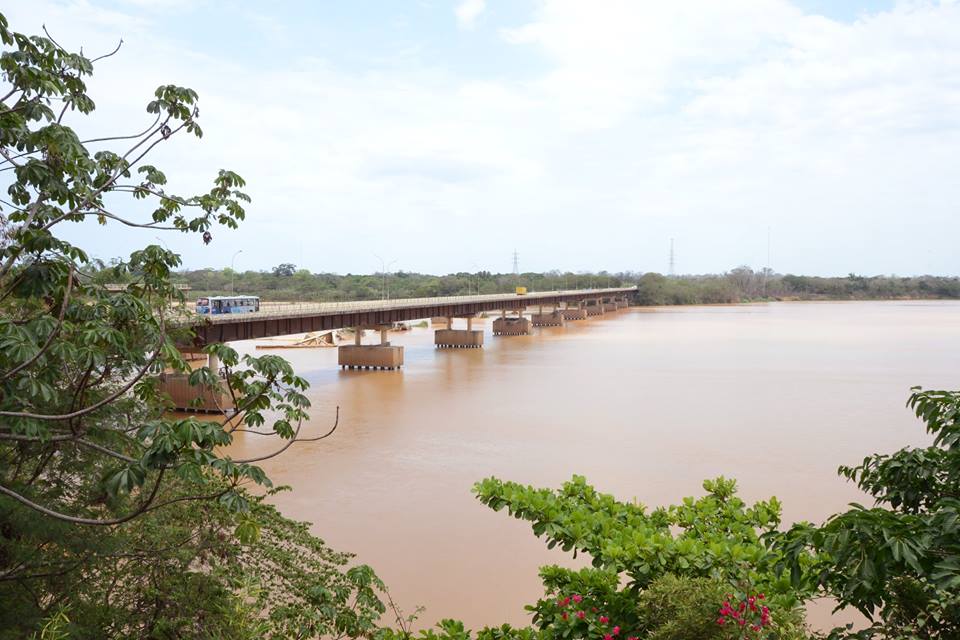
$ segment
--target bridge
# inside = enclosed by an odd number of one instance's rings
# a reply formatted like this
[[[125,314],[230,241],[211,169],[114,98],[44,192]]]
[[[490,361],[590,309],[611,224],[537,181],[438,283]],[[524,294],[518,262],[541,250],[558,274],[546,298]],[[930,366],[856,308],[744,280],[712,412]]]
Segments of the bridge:
[[[354,344],[339,346],[338,361],[341,368],[394,370],[403,367],[403,347],[391,345],[387,339],[387,332],[395,323],[430,318],[436,327],[435,343],[438,348],[482,348],[484,331],[472,329],[472,320],[482,313],[496,312],[500,316],[493,321],[492,333],[496,336],[527,335],[534,326],[561,326],[566,323],[604,314],[627,306],[629,296],[636,293],[636,287],[612,288],[502,294],[476,295],[346,302],[292,304],[262,303],[258,312],[236,314],[206,315],[189,314],[180,323],[191,327],[195,336],[193,345],[183,347],[183,351],[195,351],[209,344],[341,329],[354,329]],[[225,397],[212,398],[210,390],[189,390],[183,381],[168,375],[163,382],[178,408],[185,408],[198,394],[207,410],[221,410]],[[361,341],[365,330],[380,331],[380,344],[366,345]],[[220,369],[216,356],[209,355],[207,365],[216,372]],[[465,329],[454,329],[454,319],[466,319]],[[528,319],[523,313],[529,309],[534,309]]]

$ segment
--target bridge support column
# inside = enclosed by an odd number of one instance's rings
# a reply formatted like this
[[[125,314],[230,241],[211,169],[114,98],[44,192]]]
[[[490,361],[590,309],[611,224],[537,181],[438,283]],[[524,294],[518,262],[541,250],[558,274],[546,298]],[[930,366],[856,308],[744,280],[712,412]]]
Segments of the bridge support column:
[[[586,315],[591,317],[594,316],[603,315],[604,311],[602,301],[598,300],[592,300],[593,304],[585,304],[584,308]]]
[[[537,314],[533,314],[531,318],[532,326],[537,327],[564,326],[564,313],[558,310],[553,310],[545,314],[540,306],[541,311]]]
[[[614,298],[612,298],[605,302],[601,298],[601,302],[604,312],[608,312],[617,311],[619,307]]]
[[[220,377],[220,389],[210,385],[189,385],[189,374],[168,372],[159,374],[159,392],[168,395],[175,410],[184,412],[193,413],[228,414],[235,410],[232,398],[226,386],[226,380]],[[215,375],[219,376],[220,362],[217,354],[207,354],[207,361],[206,365]],[[183,355],[189,360],[196,359],[186,356],[199,355],[202,359],[202,355],[192,351]]]
[[[587,313],[585,309],[581,307],[579,302],[576,307],[570,308],[568,303],[567,307],[562,311],[563,317],[565,321],[572,321],[586,319]]]
[[[404,362],[404,346],[392,346],[387,339],[388,324],[374,327],[380,331],[380,345],[362,345],[363,327],[356,327],[355,332],[355,340],[353,345],[342,345],[338,347],[338,362],[342,369],[368,369],[393,370],[401,368]]]
[[[437,329],[435,332],[435,344],[437,348],[481,348],[483,344],[484,331],[480,330],[472,330],[472,315],[466,318],[467,326],[467,330],[457,329],[453,329],[453,319],[449,317],[447,329]]]
[[[493,322],[492,332],[496,336],[527,335],[530,333],[531,322],[523,316],[521,310],[516,317],[508,317],[505,313]]]

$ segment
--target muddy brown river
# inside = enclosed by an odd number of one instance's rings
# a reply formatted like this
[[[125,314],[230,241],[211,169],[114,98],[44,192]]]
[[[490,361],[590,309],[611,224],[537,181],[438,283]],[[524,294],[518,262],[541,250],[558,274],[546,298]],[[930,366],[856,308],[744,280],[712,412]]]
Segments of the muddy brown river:
[[[488,327],[483,350],[436,350],[431,329],[419,328],[390,338],[405,347],[405,368],[398,372],[339,371],[334,348],[255,352],[284,355],[311,384],[312,418],[305,435],[325,432],[339,404],[342,418],[336,434],[323,442],[298,444],[264,466],[275,482],[295,487],[276,499],[286,516],[313,522],[314,532],[336,549],[354,552],[387,582],[395,599],[407,612],[424,605],[421,626],[446,617],[460,618],[473,628],[488,624],[529,622],[523,607],[543,593],[536,572],[542,563],[570,563],[565,553],[548,551],[525,523],[485,508],[470,493],[472,483],[489,475],[552,488],[579,473],[603,491],[655,507],[702,493],[701,480],[721,475],[737,478],[745,499],[781,498],[785,521],[821,520],[863,496],[836,475],[838,465],[858,462],[864,455],[927,442],[921,425],[904,406],[911,385],[942,388],[960,387],[960,302],[847,302],[839,303],[780,303],[738,306],[636,308],[536,332],[531,336],[493,338]],[[231,451],[237,457],[266,452],[275,444],[250,434],[239,436]],[[826,603],[811,608],[810,622],[821,628],[829,623]],[[254,342],[236,343],[238,350],[254,353]]]

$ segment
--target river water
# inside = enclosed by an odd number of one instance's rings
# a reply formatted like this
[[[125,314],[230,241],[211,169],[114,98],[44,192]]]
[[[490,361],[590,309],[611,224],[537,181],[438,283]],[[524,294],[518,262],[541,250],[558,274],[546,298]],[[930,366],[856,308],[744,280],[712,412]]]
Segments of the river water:
[[[405,611],[425,606],[420,622],[427,626],[444,617],[462,618],[469,627],[530,620],[522,608],[543,593],[536,572],[543,563],[571,563],[565,553],[547,550],[525,523],[485,508],[470,493],[472,482],[491,476],[555,488],[574,474],[584,475],[600,490],[652,506],[671,504],[688,495],[701,495],[701,480],[723,475],[737,479],[745,499],[781,498],[785,521],[821,520],[863,496],[836,475],[837,465],[857,463],[865,455],[928,442],[920,424],[904,406],[911,385],[957,389],[960,360],[960,302],[842,302],[838,303],[780,303],[734,306],[634,308],[556,328],[535,329],[532,336],[493,338],[488,327],[483,350],[435,350],[430,329],[420,328],[390,338],[406,348],[403,371],[339,371],[334,348],[254,352],[254,342],[236,343],[241,352],[283,354],[311,384],[312,417],[306,436],[326,431],[338,405],[342,414],[338,431],[324,442],[298,444],[263,466],[276,483],[295,487],[276,498],[285,515],[314,523],[313,531],[338,550],[350,551],[375,568]],[[237,457],[265,452],[275,445],[256,435],[240,435],[230,452]],[[824,605],[812,609],[811,622],[821,627],[829,623]]]

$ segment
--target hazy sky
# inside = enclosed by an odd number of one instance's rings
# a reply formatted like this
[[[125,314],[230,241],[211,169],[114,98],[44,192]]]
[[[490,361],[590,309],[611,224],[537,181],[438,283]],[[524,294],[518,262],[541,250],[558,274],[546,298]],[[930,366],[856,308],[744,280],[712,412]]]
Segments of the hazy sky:
[[[237,269],[266,269],[285,261],[316,271],[371,272],[380,269],[377,253],[397,269],[437,273],[483,269],[509,272],[515,248],[523,270],[667,270],[670,237],[675,238],[678,273],[719,272],[744,263],[760,268],[766,261],[768,227],[772,236],[772,267],[778,271],[815,274],[958,274],[960,225],[960,3],[865,0],[464,0],[427,0],[221,3],[198,0],[78,1],[8,0],[3,8],[13,29],[34,34],[45,24],[62,45],[98,55],[125,39],[119,55],[99,63],[89,86],[99,109],[82,133],[131,133],[151,122],[143,108],[158,84],[177,83],[199,91],[203,140],[174,139],[151,160],[171,177],[171,191],[186,195],[206,188],[218,168],[231,168],[247,178],[253,202],[239,231],[218,230],[207,248],[194,237],[163,235],[190,268],[228,266],[235,251]],[[154,233],[91,225],[70,233],[105,259],[155,241]]]

